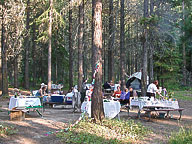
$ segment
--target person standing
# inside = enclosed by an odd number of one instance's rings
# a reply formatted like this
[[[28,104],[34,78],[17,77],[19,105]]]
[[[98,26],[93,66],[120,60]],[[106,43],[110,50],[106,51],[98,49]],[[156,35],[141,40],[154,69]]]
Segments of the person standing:
[[[156,80],[148,86],[147,93],[147,95],[150,99],[153,95],[154,99],[156,97],[156,93],[160,95],[161,98],[162,96],[159,91],[157,87],[158,85],[158,80]]]

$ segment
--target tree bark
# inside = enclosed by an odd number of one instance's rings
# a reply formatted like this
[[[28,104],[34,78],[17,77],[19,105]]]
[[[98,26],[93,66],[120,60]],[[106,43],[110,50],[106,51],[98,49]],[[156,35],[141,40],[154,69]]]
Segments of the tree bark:
[[[33,33],[32,36],[32,55],[33,65],[32,63],[33,67],[33,73],[32,71],[33,80],[33,87],[37,86],[36,85],[36,80],[37,76],[36,73],[37,69],[36,60],[36,40],[35,42],[36,38],[36,24],[34,21],[32,28]]]
[[[147,44],[148,33],[146,23],[144,23],[143,38],[143,57],[142,66],[142,70],[141,85],[141,95],[144,96],[146,95],[147,87],[147,55],[148,51]],[[148,0],[144,0],[144,18],[148,17]]]
[[[2,13],[2,18],[0,26],[1,30],[1,36],[0,34],[1,38],[0,49],[0,91],[2,91],[2,44],[3,40],[2,42],[3,35],[2,37],[3,31],[2,27],[3,29],[3,15]],[[1,97],[1,93],[0,95]]]
[[[7,70],[7,53],[6,38],[6,33],[4,25],[4,14],[2,17],[2,32],[1,43],[2,59],[2,95],[7,95],[8,93],[8,85]]]
[[[78,90],[80,91],[82,90],[83,76],[83,36],[84,32],[83,27],[84,21],[83,23],[84,8],[83,10],[84,0],[82,0],[79,6],[79,22],[78,37]]]
[[[14,87],[17,88],[18,88],[18,56],[16,56],[14,60]]]
[[[187,78],[186,71],[186,46],[185,41],[184,39],[182,43],[183,53],[182,51],[183,55],[183,71],[182,69],[183,73],[183,85],[186,86],[187,82],[186,83]],[[185,25],[185,4],[184,0],[183,0],[182,4],[183,16],[183,22]],[[185,32],[183,32],[183,37],[185,37]]]
[[[121,4],[120,15],[121,15],[120,22],[120,72],[121,86],[121,90],[123,90],[125,86],[125,48],[124,43],[125,45],[124,38],[125,38],[124,34],[125,36],[124,31],[124,26],[125,28],[124,21],[124,14],[125,16],[124,11],[124,0],[121,0]]]
[[[69,90],[72,86],[73,88],[73,51],[72,40],[73,42],[72,37],[72,8],[70,3],[69,12]],[[69,2],[72,2],[72,0],[69,0]]]
[[[87,34],[86,31],[86,29],[84,24],[85,18],[84,11],[83,13],[83,32],[84,30],[83,39],[83,46],[84,50],[83,57],[83,70],[84,80],[87,79],[88,75],[87,77],[88,73],[87,75],[88,65],[88,57],[87,59],[88,53],[88,46],[86,40],[85,42]],[[83,12],[84,10],[84,0],[83,2]]]
[[[92,0],[94,1],[93,4],[94,11],[93,18],[93,25],[94,29],[93,40],[93,50],[94,48],[93,54],[97,62],[99,67],[98,71],[95,76],[95,81],[93,93],[92,97],[91,112],[91,116],[94,120],[95,122],[98,121],[102,121],[102,120],[104,117],[103,101],[102,90],[102,0]]]
[[[107,63],[106,56],[107,58],[106,49],[106,27],[104,27],[103,38],[103,47],[104,45],[103,50],[104,64],[103,63],[104,66],[103,71],[104,75],[103,73],[103,80],[105,84],[106,80],[106,67]]]
[[[52,14],[53,4],[53,0],[48,1],[50,2],[50,6],[49,17],[49,31],[48,32],[49,40],[48,55],[48,93],[52,92],[51,91],[51,60],[52,46],[52,42],[51,44],[52,40]]]
[[[27,34],[25,40],[25,85],[24,85],[26,89],[29,89],[29,33],[30,35],[29,28],[29,20],[30,12],[29,8],[30,0],[27,0],[26,15],[27,13],[26,24],[26,29],[27,33],[26,31]]]
[[[153,62],[153,56],[154,50],[153,39],[154,38],[150,37],[150,44],[149,59],[149,83],[152,83],[154,81],[154,77]],[[154,6],[154,0],[150,0],[150,14],[151,16],[155,13],[153,12]],[[151,31],[150,31],[151,33],[153,32]]]
[[[95,67],[96,62],[94,54],[95,54],[94,43],[94,14],[95,4],[95,0],[92,0],[92,78],[93,80],[93,75]]]
[[[109,40],[108,55],[108,81],[114,80],[113,75],[114,77],[114,55],[113,51],[114,43],[114,23],[113,8],[113,0],[110,0],[109,3]]]

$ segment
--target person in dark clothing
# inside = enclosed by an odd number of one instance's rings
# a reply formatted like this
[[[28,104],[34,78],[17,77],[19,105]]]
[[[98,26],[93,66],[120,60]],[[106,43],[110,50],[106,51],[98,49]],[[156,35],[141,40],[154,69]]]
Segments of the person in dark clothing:
[[[81,100],[80,98],[81,102],[82,103],[83,103],[86,95],[86,90],[88,90],[87,85],[86,86],[87,82],[86,78],[83,82],[82,87],[82,89],[80,93],[81,93]]]
[[[103,86],[104,89],[111,89],[111,87],[109,83],[107,82],[105,82],[105,84]]]

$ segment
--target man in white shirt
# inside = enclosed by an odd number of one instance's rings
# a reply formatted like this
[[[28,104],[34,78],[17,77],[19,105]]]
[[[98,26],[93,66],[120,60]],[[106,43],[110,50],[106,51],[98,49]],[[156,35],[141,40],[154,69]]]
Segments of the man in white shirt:
[[[148,95],[150,99],[152,95],[155,99],[156,93],[158,93],[162,98],[162,96],[159,92],[157,88],[158,82],[158,80],[156,80],[148,86],[147,93],[147,97]]]

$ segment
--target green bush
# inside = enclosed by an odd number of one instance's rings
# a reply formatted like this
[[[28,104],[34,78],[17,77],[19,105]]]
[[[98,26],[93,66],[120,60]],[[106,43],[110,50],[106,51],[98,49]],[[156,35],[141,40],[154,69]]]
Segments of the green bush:
[[[2,137],[6,135],[11,135],[16,133],[17,131],[14,127],[10,126],[5,126],[7,125],[0,124],[0,137]]]
[[[172,134],[172,135],[169,140],[169,144],[192,144],[192,130],[180,129],[181,130],[177,133]]]
[[[124,121],[112,120],[105,119],[102,123],[98,123],[96,124],[92,122],[90,121],[92,120],[83,120],[79,122],[76,126],[69,129],[69,131],[58,133],[57,136],[61,138],[65,143],[108,143],[112,144],[121,143],[131,143],[136,140],[143,138],[144,136],[150,132],[150,131],[140,124],[135,123],[133,120],[128,121]]]

